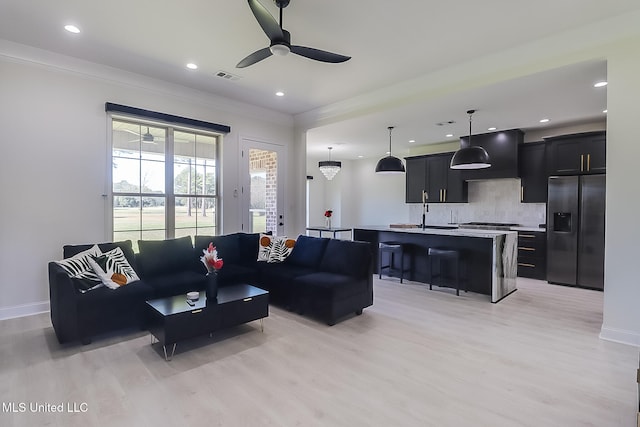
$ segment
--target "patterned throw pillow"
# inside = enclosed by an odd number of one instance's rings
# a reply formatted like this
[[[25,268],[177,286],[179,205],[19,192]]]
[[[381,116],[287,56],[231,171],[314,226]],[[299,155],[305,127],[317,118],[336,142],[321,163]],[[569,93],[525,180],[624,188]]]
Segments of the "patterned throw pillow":
[[[90,257],[89,261],[94,271],[100,278],[103,284],[111,289],[116,289],[121,286],[128,284],[134,281],[140,280],[138,276],[127,260],[121,248],[117,247],[97,257]]]
[[[267,262],[269,261],[270,253],[272,249],[274,240],[273,236],[261,233],[259,240],[259,245],[258,256],[257,261]]]
[[[288,238],[285,236],[281,237],[277,237],[273,238],[273,242],[271,250],[268,261],[270,263],[275,263],[284,261],[291,253],[294,247],[296,240]]]
[[[83,293],[85,292],[102,286],[103,284],[99,276],[94,271],[90,263],[91,257],[103,255],[97,244],[94,246],[71,257],[60,261],[54,261],[73,279],[80,279],[75,282],[83,284],[81,286],[77,286],[78,290]]]

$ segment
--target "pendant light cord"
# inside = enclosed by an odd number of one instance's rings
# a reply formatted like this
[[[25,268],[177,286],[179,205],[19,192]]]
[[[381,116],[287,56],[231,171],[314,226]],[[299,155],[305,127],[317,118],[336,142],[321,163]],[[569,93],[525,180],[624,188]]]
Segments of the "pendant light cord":
[[[392,130],[395,128],[392,126],[390,126],[388,127],[389,131],[389,156],[391,156],[391,152],[392,136]]]
[[[471,147],[472,128],[472,116],[474,112],[475,114],[475,110],[468,110],[467,113],[469,116],[469,147]]]

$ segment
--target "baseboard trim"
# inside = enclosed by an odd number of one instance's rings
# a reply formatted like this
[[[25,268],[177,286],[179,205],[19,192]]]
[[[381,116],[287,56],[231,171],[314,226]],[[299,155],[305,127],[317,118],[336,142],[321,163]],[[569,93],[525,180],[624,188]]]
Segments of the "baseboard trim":
[[[636,332],[631,331],[612,328],[608,328],[602,327],[599,337],[604,340],[610,341],[614,342],[633,346],[640,347],[640,335]]]
[[[0,320],[3,320],[16,318],[34,315],[50,311],[49,301],[43,301],[41,302],[0,308]]]

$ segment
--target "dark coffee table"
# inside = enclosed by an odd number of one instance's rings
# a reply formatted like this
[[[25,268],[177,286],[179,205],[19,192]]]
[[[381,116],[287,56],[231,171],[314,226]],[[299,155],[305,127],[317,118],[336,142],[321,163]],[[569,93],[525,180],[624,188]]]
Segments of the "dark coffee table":
[[[268,317],[269,311],[267,291],[247,284],[242,284],[219,288],[216,301],[207,301],[204,290],[200,292],[200,297],[191,305],[187,303],[186,295],[182,295],[146,301],[152,344],[154,337],[160,342],[163,348],[165,358],[168,362],[173,356],[178,341],[206,334],[211,334],[218,330],[257,320],[260,320],[261,331],[263,331],[263,318]],[[173,346],[169,355],[167,351],[167,346]]]

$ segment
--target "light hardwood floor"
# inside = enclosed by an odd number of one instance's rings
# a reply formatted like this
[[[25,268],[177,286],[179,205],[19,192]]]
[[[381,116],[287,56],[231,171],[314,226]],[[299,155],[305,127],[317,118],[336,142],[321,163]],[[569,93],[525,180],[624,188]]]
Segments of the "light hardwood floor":
[[[0,401],[13,403],[88,404],[86,413],[29,413],[0,413],[0,426],[440,426],[634,426],[638,399],[635,379],[639,349],[598,339],[602,316],[603,293],[551,285],[539,281],[519,279],[519,290],[498,304],[491,304],[486,296],[467,294],[458,297],[450,290],[430,290],[424,285],[380,279],[375,278],[375,303],[362,314],[331,327],[272,306],[262,334],[257,321],[214,336],[179,343],[174,360],[165,363],[157,343],[152,348],[149,335],[139,331],[99,338],[87,346],[61,346],[57,343],[47,314],[0,322]]]

